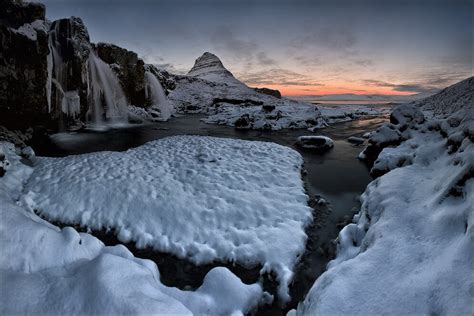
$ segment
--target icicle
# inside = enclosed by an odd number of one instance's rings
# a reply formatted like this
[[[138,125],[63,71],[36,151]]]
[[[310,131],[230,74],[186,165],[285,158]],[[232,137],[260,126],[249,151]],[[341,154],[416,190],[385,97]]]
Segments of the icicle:
[[[166,97],[163,89],[158,79],[150,72],[146,70],[145,76],[146,74],[146,79],[150,90],[150,94],[152,102],[152,106],[156,106],[159,109],[162,120],[168,120],[172,113],[172,107],[168,101]],[[146,96],[148,99],[148,90]]]

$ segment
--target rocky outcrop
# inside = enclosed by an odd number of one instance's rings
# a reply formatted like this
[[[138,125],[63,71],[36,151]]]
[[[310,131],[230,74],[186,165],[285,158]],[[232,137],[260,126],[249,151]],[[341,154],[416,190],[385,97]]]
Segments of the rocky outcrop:
[[[159,69],[155,66],[150,64],[146,64],[148,65],[145,65],[145,70],[150,72],[154,75],[156,76],[163,88],[166,94],[167,95],[176,88],[176,78],[177,76],[172,74],[167,71],[162,69]]]
[[[216,82],[224,84],[227,86],[246,86],[241,82],[235,78],[231,72],[225,68],[221,60],[215,55],[206,51],[203,55],[197,58],[194,65],[188,73],[188,76],[196,77],[202,79],[213,82]]]
[[[253,88],[254,91],[264,94],[273,96],[277,98],[281,98],[281,94],[279,90],[266,88]]]
[[[45,8],[42,4],[16,2],[1,0],[0,5],[0,41],[1,45],[0,54],[0,124],[15,128],[26,127],[33,122],[44,123],[48,122],[46,85],[48,73],[47,71],[48,37],[45,24]]]
[[[51,104],[50,114],[54,119],[62,121],[65,125],[69,125],[69,117],[68,112],[63,109],[62,98],[77,98],[80,105],[78,116],[75,118],[84,121],[88,107],[88,60],[92,50],[87,29],[81,19],[77,17],[71,17],[54,21],[51,26],[49,33],[50,39],[51,59],[52,65]]]
[[[145,64],[143,60],[139,58],[136,53],[112,44],[104,43],[98,43],[96,46],[97,54],[100,58],[110,65],[117,75],[130,104],[141,107],[144,107],[148,105],[146,98]]]

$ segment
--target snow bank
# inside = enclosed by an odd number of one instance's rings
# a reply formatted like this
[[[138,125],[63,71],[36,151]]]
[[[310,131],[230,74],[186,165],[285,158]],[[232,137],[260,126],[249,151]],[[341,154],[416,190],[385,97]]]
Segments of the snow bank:
[[[301,128],[321,128],[327,125],[316,106],[304,104],[293,104],[289,103],[272,107],[266,106],[242,106],[231,104],[221,104],[215,112],[203,120],[206,123],[233,126],[237,128],[250,129],[278,130],[288,128],[296,129]]]
[[[366,116],[379,116],[386,115],[390,113],[390,108],[377,105],[368,105],[356,104],[352,105],[348,104],[336,104],[330,105],[318,104],[317,106],[322,115],[328,124],[334,124],[334,123],[350,121]]]
[[[454,107],[450,116],[446,119],[424,122],[415,107],[397,109],[398,123],[393,129],[398,132],[402,143],[396,147],[383,149],[373,168],[383,168],[386,174],[372,182],[361,197],[362,203],[361,210],[352,223],[345,227],[338,236],[338,255],[328,266],[328,270],[318,279],[297,311],[299,315],[313,314],[437,314],[458,315],[471,314],[473,310],[474,266],[474,253],[471,248],[474,243],[474,146],[472,142],[474,134],[474,120],[471,103],[456,113]],[[370,138],[392,139],[393,133],[383,129],[373,134]]]
[[[0,147],[9,164],[7,171],[0,179],[0,246],[2,253],[0,262],[0,314],[181,314],[245,314],[257,305],[262,295],[261,285],[245,285],[226,268],[215,268],[207,274],[201,287],[193,292],[167,287],[160,283],[159,271],[152,261],[135,258],[124,246],[105,247],[101,241],[88,234],[80,233],[69,227],[62,229],[48,223],[32,213],[20,207],[16,201],[20,196],[24,203],[29,204],[28,196],[21,197],[22,186],[34,169],[21,163],[13,145],[2,142]]]
[[[263,265],[262,273],[269,270],[276,273],[280,285],[279,294],[283,300],[288,299],[288,286],[293,274],[292,269],[299,254],[304,251],[306,237],[304,229],[312,218],[300,174],[303,159],[297,152],[289,148],[271,143],[192,136],[177,136],[154,141],[126,152],[103,152],[60,158],[38,158],[38,163],[26,186],[24,198],[28,207],[41,213],[49,219],[70,223],[77,223],[94,229],[115,228],[121,241],[135,241],[138,247],[152,246],[161,251],[188,258],[197,264],[209,263],[215,260],[234,261],[246,266]]]

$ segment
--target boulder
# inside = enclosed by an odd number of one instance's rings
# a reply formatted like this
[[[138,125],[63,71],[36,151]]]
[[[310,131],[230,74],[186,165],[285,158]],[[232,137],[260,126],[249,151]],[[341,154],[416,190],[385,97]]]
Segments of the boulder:
[[[352,136],[348,138],[347,141],[352,144],[359,145],[363,144],[365,141],[365,139],[363,138]]]
[[[235,124],[235,128],[238,129],[250,129],[251,127],[252,121],[249,115],[248,114],[244,114],[236,120]]]
[[[324,152],[330,149],[334,146],[334,142],[331,138],[324,136],[300,136],[297,140],[296,144],[300,147],[314,151],[319,152]]]

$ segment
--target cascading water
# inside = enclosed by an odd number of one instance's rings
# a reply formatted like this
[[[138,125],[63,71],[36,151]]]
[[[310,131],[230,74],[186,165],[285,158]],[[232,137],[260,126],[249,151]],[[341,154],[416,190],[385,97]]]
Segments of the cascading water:
[[[71,124],[75,124],[75,119],[80,118],[81,110],[81,97],[87,97],[87,105],[88,109],[86,117],[88,127],[94,129],[103,129],[111,125],[126,123],[128,118],[128,102],[116,75],[109,66],[98,57],[91,48],[88,59],[84,66],[82,60],[74,55],[73,41],[69,23],[56,22],[49,33],[49,46],[50,52],[47,58],[48,68],[48,77],[46,85],[46,90],[48,101],[48,111],[58,118],[61,129]],[[77,74],[78,64],[82,72]],[[66,33],[61,37],[61,32]]]
[[[106,125],[126,122],[128,110],[128,103],[121,86],[116,76],[110,67],[91,51],[89,58],[88,66],[89,70],[88,98],[89,106],[89,119],[93,127],[102,127]]]
[[[161,120],[168,120],[172,113],[172,107],[166,97],[163,89],[158,79],[150,71],[146,71],[145,75],[148,85],[146,90],[147,96],[151,98],[153,107],[157,107],[160,112],[160,116]]]

